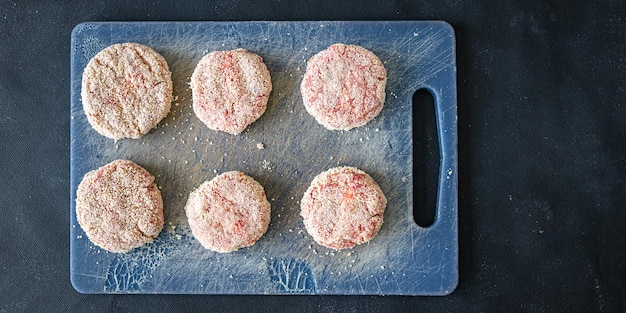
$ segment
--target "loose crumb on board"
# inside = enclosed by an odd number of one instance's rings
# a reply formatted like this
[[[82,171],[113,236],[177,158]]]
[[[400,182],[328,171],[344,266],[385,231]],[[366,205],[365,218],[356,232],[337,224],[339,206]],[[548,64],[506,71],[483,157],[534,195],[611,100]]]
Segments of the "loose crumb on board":
[[[257,143],[256,147],[260,150],[261,150],[265,148],[265,145],[262,143]]]
[[[273,167],[272,163],[266,160],[263,160],[261,163],[261,168],[264,170],[270,171],[270,173],[273,169]]]

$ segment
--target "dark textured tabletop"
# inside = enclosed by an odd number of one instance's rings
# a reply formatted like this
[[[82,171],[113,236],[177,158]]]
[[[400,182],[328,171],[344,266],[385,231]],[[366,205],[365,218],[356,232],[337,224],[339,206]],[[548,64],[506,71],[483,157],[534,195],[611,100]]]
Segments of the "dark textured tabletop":
[[[0,180],[0,312],[142,312],[210,311],[412,312],[622,312],[626,310],[626,89],[626,6],[620,1],[486,1],[478,2],[448,1],[317,1],[218,1],[187,3],[157,1],[117,2],[82,1],[73,3],[0,0],[0,156],[4,179]],[[73,289],[69,279],[70,153],[70,35],[74,26],[84,21],[234,21],[240,20],[446,20],[456,32],[458,100],[459,202],[459,283],[454,293],[443,297],[371,296],[295,296],[83,295]],[[414,167],[428,174],[423,164],[435,164],[416,139],[416,156]],[[427,181],[417,180],[416,203],[435,196]],[[425,146],[430,136],[419,133]]]

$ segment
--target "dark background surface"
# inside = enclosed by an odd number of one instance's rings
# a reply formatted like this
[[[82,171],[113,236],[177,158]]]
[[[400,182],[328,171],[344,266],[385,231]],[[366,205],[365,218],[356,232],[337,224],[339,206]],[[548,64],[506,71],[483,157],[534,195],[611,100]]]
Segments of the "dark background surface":
[[[622,312],[626,310],[626,100],[626,6],[620,1],[485,1],[477,3],[457,1],[350,1],[343,3],[336,1],[213,1],[190,4],[155,1],[119,2],[17,2],[0,0],[0,156],[3,178],[0,182],[0,312],[70,311],[85,312],[192,311],[196,310],[362,312],[378,311],[559,312]],[[70,32],[75,25],[82,21],[309,20],[418,20],[437,19],[448,21],[456,30],[459,128],[459,206],[460,282],[455,292],[444,297],[356,296],[197,296],[175,295],[82,295],[73,290],[69,280],[69,93]]]

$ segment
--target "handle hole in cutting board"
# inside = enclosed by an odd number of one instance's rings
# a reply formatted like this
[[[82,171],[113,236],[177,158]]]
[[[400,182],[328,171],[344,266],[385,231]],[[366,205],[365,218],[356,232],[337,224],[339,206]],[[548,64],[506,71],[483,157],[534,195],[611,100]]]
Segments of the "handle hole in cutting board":
[[[415,222],[422,227],[429,227],[434,223],[436,215],[438,180],[441,159],[437,128],[435,104],[433,95],[426,89],[418,89],[413,95],[412,99],[413,141],[413,182],[414,196],[413,217]]]

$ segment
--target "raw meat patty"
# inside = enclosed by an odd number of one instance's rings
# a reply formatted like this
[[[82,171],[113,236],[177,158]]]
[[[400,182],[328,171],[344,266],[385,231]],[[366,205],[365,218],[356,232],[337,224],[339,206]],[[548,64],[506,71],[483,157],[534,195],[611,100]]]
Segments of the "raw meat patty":
[[[378,57],[367,49],[354,45],[334,44],[310,58],[300,87],[304,105],[306,109],[318,122],[328,129],[333,130],[345,130],[364,125],[378,115],[382,109],[385,99],[386,71]]]
[[[387,201],[377,183],[366,173],[354,167],[337,167],[328,170],[316,176],[302,198],[301,203],[301,215],[304,220],[304,224],[308,232],[318,244],[334,249],[351,248],[356,245],[364,243],[372,239],[379,231],[383,222],[383,215]]]
[[[211,129],[225,132],[236,135],[242,132],[247,126],[255,121],[265,112],[268,100],[272,87],[270,73],[260,56],[242,49],[226,51],[218,51],[210,53],[203,57],[194,70],[190,84],[192,89],[193,107],[196,116]]]
[[[77,189],[76,202],[76,213],[79,224],[93,243],[111,252],[125,252],[150,242],[161,232],[164,223],[163,204],[160,192],[155,183],[152,175],[140,166],[128,160],[117,160],[112,162],[86,174]]]
[[[84,112],[93,128],[104,136],[114,139],[130,138],[137,139],[147,133],[159,123],[170,111],[172,98],[172,84],[171,73],[164,58],[149,47],[135,43],[113,44],[100,52],[89,61],[83,73],[81,94]]]
[[[270,204],[267,200],[263,187],[251,177],[241,172],[232,171],[221,174],[210,181],[205,182],[190,194],[185,209],[189,224],[194,236],[205,248],[222,253],[235,251],[240,248],[253,245],[267,230],[270,220]]]

